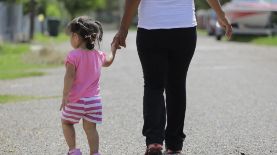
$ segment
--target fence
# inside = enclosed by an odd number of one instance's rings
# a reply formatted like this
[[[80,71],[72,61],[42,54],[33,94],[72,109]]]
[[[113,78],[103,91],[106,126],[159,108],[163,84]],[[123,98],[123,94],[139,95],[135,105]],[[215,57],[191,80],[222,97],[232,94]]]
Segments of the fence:
[[[23,6],[20,4],[2,3],[0,1],[0,39],[4,40],[15,41],[21,41],[27,38],[28,38],[26,31],[26,29],[24,34],[23,17]]]

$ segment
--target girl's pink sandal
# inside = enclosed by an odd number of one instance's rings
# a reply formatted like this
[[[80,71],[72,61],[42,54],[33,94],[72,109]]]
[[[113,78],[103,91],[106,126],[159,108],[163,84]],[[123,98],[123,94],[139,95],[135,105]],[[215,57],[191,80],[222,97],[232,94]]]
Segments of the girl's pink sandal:
[[[73,149],[69,151],[67,155],[82,155],[82,151],[81,153],[80,149]]]

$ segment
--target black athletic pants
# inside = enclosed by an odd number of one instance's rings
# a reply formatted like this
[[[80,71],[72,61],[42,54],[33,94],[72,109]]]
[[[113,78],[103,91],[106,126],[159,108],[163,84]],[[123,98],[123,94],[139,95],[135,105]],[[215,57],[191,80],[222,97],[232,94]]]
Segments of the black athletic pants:
[[[185,135],[183,131],[186,106],[186,78],[188,69],[195,50],[197,36],[195,27],[189,28],[160,29],[148,30],[142,28],[138,28],[137,35],[137,48],[143,71],[144,79],[143,115],[144,119],[143,134],[146,138],[146,145],[157,143],[162,144],[165,139],[166,148],[173,150],[181,150],[183,146],[183,142],[185,138]],[[164,95],[164,90],[165,92],[165,98]]]

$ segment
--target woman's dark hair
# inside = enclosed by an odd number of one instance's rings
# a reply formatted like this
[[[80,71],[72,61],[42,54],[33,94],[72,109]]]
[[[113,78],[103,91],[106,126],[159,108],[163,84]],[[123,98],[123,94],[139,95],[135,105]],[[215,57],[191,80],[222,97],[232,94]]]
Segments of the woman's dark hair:
[[[103,34],[103,30],[100,22],[92,20],[92,19],[87,16],[82,16],[74,19],[68,24],[67,29],[69,32],[76,33],[86,42],[86,48],[91,50],[94,49],[95,45],[96,40],[100,48],[100,43],[102,40]]]

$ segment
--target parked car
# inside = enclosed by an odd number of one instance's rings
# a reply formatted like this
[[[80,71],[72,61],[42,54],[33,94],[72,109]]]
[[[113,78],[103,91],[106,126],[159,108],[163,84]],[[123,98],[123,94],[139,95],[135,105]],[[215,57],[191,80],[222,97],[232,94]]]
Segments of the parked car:
[[[223,9],[225,12],[228,19],[232,25],[233,29],[233,34],[240,34],[263,35],[272,35],[277,34],[277,0],[234,0],[230,2],[223,5]],[[223,31],[220,27],[221,26],[216,26],[216,37],[219,41],[224,34]]]

